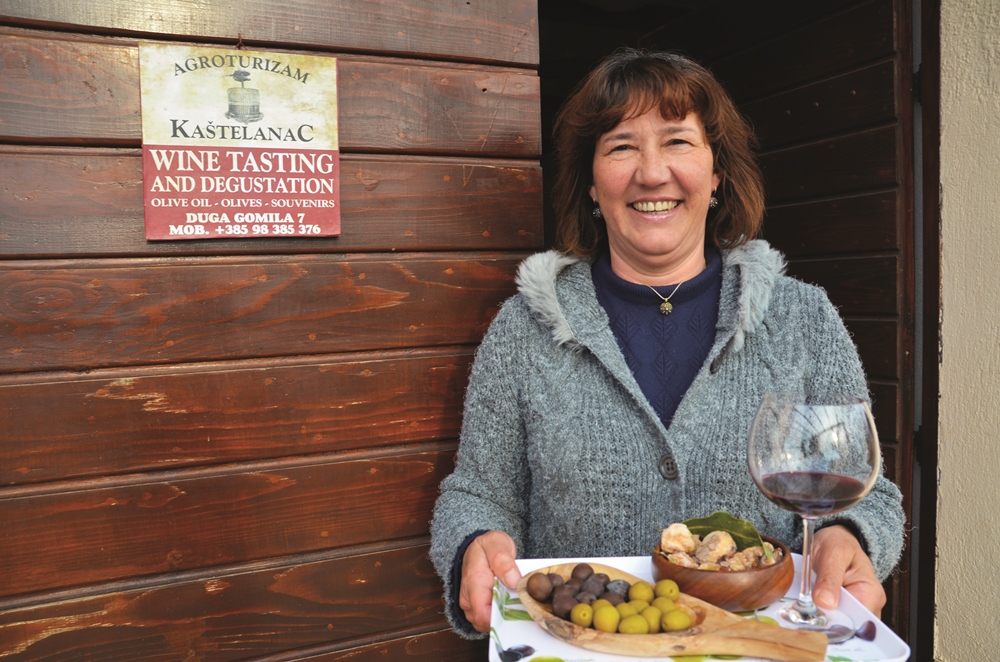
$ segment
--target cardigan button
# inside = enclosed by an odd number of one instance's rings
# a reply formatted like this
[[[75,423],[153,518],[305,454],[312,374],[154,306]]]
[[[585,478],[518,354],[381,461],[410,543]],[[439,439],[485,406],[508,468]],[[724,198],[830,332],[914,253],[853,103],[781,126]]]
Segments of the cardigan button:
[[[679,476],[679,471],[675,458],[669,453],[665,453],[660,459],[658,466],[659,472],[664,479],[669,480],[676,480]]]

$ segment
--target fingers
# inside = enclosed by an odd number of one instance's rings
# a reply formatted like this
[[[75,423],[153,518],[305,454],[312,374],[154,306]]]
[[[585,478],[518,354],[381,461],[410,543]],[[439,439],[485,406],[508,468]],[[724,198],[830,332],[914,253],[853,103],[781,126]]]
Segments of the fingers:
[[[886,602],[886,595],[875,573],[873,566],[855,536],[843,526],[832,526],[823,529],[816,534],[813,551],[813,566],[817,575],[813,590],[813,599],[819,607],[834,608],[839,604],[839,595],[841,586],[848,591],[875,615],[879,617]]]
[[[459,605],[475,629],[485,633],[489,628],[494,577],[500,577],[504,584],[510,588],[515,588],[522,577],[515,564],[516,547],[509,535],[499,531],[491,531],[475,539],[467,550],[463,559],[462,576],[459,600]]]

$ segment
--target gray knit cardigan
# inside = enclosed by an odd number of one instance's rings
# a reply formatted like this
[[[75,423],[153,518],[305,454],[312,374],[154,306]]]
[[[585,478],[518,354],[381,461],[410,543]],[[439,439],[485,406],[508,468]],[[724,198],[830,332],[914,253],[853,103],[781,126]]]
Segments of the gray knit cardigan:
[[[521,559],[648,555],[668,524],[722,510],[752,521],[762,533],[801,549],[802,527],[798,517],[770,503],[756,488],[746,468],[746,439],[757,405],[765,392],[805,390],[843,392],[869,398],[864,375],[854,344],[824,291],[783,275],[784,258],[763,241],[757,240],[723,253],[723,275],[716,337],[707,359],[682,400],[668,429],[664,427],[630,372],[594,291],[590,263],[552,251],[528,257],[518,271],[519,293],[505,303],[481,344],[470,376],[456,470],[442,482],[431,528],[431,558],[450,598],[450,573],[459,544],[475,530],[503,530],[512,536]],[[903,515],[899,488],[881,476],[869,496],[855,507],[834,517],[851,521],[862,536],[879,578],[884,579],[898,562],[903,542]],[[659,474],[658,464],[665,453],[674,456],[680,476],[670,481]]]

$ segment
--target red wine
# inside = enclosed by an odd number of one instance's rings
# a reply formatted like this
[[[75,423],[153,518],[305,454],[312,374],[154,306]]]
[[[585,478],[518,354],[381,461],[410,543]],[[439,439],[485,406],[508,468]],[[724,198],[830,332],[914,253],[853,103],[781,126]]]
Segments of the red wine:
[[[766,497],[784,509],[809,517],[821,516],[839,512],[856,504],[865,494],[865,485],[856,479],[840,475],[818,472],[783,472],[763,476],[760,487]]]

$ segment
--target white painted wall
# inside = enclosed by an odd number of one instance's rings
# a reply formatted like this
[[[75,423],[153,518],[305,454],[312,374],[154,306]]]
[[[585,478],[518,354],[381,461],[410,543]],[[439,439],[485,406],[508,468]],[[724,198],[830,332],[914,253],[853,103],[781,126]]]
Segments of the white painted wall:
[[[941,31],[942,66],[941,87],[942,281],[942,358],[940,382],[937,605],[937,629],[935,659],[941,662],[1000,660],[1000,562],[1000,422],[1000,0],[942,0]]]

